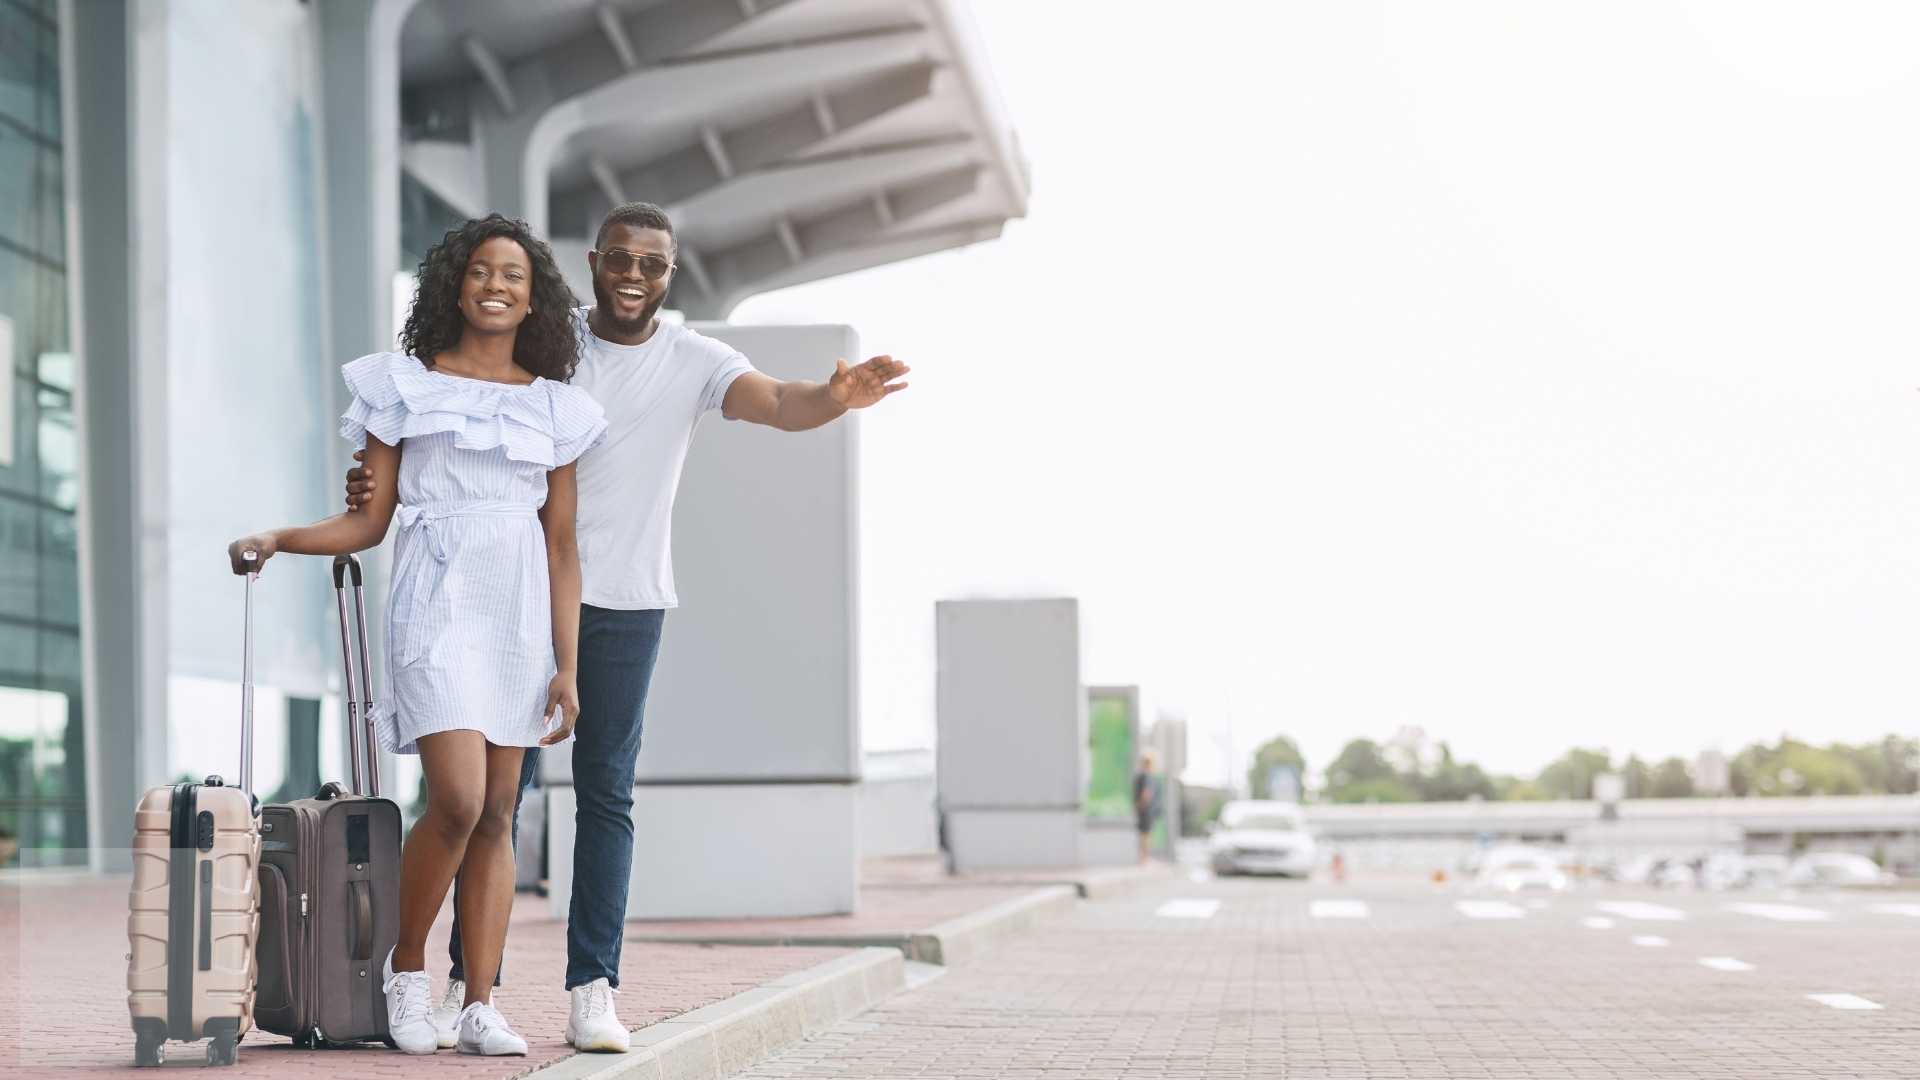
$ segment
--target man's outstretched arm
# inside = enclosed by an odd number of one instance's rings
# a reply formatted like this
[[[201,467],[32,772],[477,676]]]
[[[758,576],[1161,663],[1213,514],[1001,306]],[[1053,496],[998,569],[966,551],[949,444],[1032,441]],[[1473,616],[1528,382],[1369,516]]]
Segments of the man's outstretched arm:
[[[850,369],[844,360],[836,363],[836,372],[824,383],[778,380],[759,372],[747,372],[732,382],[721,404],[725,418],[748,421],[788,431],[801,431],[822,426],[852,409],[869,407],[908,385],[898,380],[911,369],[887,356],[878,356]]]

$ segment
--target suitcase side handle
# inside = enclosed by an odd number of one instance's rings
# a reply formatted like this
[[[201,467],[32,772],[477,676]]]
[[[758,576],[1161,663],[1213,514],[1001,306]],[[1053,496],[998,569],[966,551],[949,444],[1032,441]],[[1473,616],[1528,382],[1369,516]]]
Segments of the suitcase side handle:
[[[373,907],[371,893],[372,883],[364,879],[356,879],[348,882],[353,903],[354,917],[352,928],[352,958],[356,964],[365,965],[371,962],[373,946]]]
[[[379,796],[380,787],[377,758],[374,747],[373,702],[362,568],[356,556],[348,554],[334,558],[333,569],[345,681],[344,689],[352,790],[356,794]],[[348,575],[352,581],[354,597],[353,630],[349,630],[345,585]],[[355,641],[358,647],[358,694],[355,675]]]

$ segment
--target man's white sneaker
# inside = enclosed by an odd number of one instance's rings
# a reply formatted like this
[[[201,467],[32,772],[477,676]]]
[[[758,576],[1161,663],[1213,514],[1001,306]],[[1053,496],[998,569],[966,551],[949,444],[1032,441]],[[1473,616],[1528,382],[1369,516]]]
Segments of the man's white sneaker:
[[[527,1054],[528,1046],[524,1039],[510,1029],[502,1016],[490,1003],[476,1002],[465,1007],[459,1016],[457,1045],[459,1053],[494,1056]]]
[[[389,1033],[399,1050],[411,1054],[433,1054],[438,1047],[438,1038],[432,1021],[430,976],[424,971],[395,972],[393,968],[393,951],[384,962],[383,985],[389,1021]]]
[[[436,1031],[439,1048],[454,1048],[457,1043],[459,1018],[464,1006],[465,988],[464,981],[455,979],[449,981],[445,994],[433,1014],[433,1021]]]
[[[616,992],[604,976],[572,989],[570,1014],[566,1034],[568,1043],[577,1050],[587,1052],[626,1053],[629,1048],[629,1033],[616,1015],[612,999]]]

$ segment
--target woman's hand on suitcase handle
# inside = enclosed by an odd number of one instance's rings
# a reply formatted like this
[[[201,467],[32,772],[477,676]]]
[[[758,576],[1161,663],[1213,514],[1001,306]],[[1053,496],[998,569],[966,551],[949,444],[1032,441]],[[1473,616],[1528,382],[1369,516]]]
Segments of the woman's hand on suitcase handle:
[[[564,671],[556,674],[550,682],[546,705],[543,711],[543,720],[553,716],[557,704],[561,711],[561,718],[557,727],[542,738],[539,744],[544,747],[559,743],[572,735],[579,715],[579,708],[576,678],[573,673]]]
[[[228,553],[232,570],[237,575],[244,575],[250,572],[258,573],[262,570],[265,563],[278,549],[277,541],[273,533],[263,533],[240,538],[229,545]],[[249,551],[256,553],[256,558],[249,563],[242,554]]]
[[[346,476],[346,504],[349,512],[357,511],[372,498],[372,493],[377,485],[372,470],[365,466],[365,450],[360,450],[353,453],[353,459],[362,464],[349,470]]]

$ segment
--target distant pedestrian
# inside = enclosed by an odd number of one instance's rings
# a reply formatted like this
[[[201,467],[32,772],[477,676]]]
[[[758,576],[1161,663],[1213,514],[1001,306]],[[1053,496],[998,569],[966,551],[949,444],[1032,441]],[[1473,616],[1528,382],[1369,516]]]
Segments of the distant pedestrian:
[[[1155,822],[1161,811],[1162,778],[1158,775],[1156,758],[1150,750],[1140,756],[1139,767],[1134,779],[1133,796],[1139,842],[1139,861],[1144,864],[1148,861],[1151,836]]]

